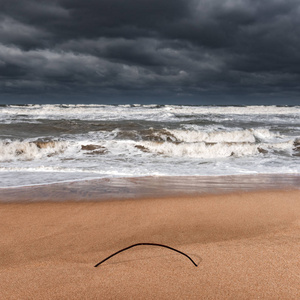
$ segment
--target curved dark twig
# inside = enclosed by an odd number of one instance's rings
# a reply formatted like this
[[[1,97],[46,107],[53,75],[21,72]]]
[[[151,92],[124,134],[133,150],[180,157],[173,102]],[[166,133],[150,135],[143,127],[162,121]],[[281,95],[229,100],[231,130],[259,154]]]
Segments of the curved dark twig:
[[[181,254],[185,256],[197,267],[198,265],[194,262],[192,258],[185,253],[176,249],[162,244],[150,243],[138,243],[122,249],[114,253],[98,263],[93,267],[98,267],[98,266],[114,256],[124,251],[134,247],[137,246],[145,245],[158,246],[166,248],[172,250]]]

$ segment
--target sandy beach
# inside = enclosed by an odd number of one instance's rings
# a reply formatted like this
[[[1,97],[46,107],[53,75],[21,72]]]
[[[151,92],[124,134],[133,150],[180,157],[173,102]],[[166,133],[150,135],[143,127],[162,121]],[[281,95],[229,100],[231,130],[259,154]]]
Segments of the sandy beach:
[[[1,225],[0,230],[0,251],[1,255],[0,272],[0,299],[300,299],[300,190],[264,191],[233,192],[224,194],[120,200],[116,201],[5,203],[0,204]],[[133,244],[143,242],[161,243],[175,248],[188,254],[199,266],[195,267],[186,257],[164,248],[149,246],[138,246],[117,255],[95,269],[94,265],[114,252]]]

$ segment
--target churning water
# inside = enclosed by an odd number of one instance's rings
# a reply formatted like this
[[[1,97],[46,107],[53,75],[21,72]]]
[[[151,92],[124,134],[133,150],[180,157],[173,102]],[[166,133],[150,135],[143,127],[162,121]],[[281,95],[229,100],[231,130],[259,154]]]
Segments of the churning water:
[[[267,106],[194,106],[162,105],[33,105],[22,106],[7,105],[0,107],[0,187],[7,187],[112,177],[161,176],[181,176],[286,173],[300,174],[300,106],[287,107]]]

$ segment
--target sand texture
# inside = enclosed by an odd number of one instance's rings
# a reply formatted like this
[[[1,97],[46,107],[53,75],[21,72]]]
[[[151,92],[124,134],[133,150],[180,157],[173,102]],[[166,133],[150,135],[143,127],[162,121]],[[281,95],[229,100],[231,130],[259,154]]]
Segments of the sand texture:
[[[0,299],[300,299],[300,191],[254,191],[213,195],[173,197],[164,198],[93,202],[0,203]],[[148,242],[165,244],[185,252],[193,258],[200,266],[196,267],[185,257],[167,249],[151,246],[138,246],[120,254],[94,269],[95,264],[114,252],[135,243]]]

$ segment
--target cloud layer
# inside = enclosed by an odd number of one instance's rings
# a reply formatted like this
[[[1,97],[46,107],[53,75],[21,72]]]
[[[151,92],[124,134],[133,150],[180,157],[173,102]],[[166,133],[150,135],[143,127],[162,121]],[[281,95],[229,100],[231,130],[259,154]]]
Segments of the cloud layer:
[[[54,1],[28,0],[0,0],[1,9],[0,16],[0,101],[4,103],[11,99],[24,99],[28,101],[34,97],[66,102],[70,102],[77,97],[81,101],[119,101],[131,99],[139,100],[148,99],[152,102],[170,101],[181,103],[189,102],[201,104],[229,102],[236,103],[264,101],[285,104],[297,104],[300,94],[300,2],[296,0],[274,0],[270,1],[246,0],[108,0],[58,0]]]

